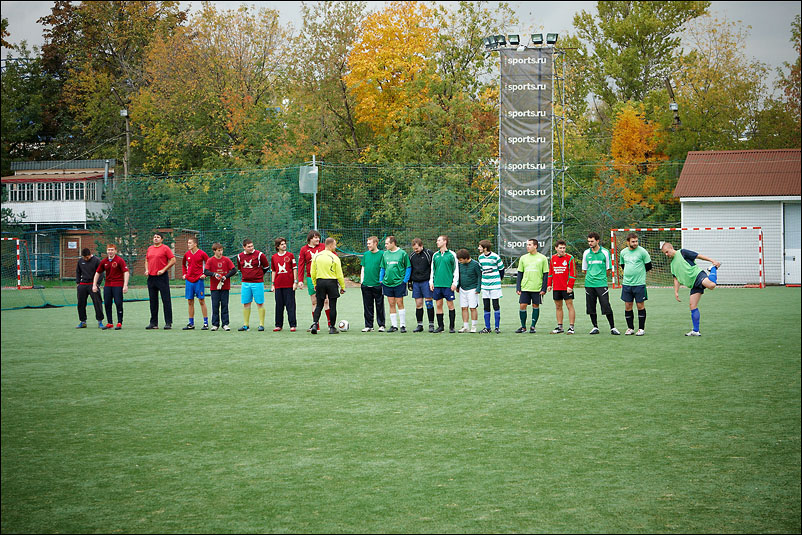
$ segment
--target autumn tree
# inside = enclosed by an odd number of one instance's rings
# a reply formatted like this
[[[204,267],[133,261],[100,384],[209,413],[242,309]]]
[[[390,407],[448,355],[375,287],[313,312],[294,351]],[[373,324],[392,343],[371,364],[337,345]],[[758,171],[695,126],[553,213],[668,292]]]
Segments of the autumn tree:
[[[680,44],[680,32],[688,22],[705,13],[710,5],[710,1],[601,1],[597,2],[597,17],[583,10],[574,17],[574,24],[580,38],[591,45],[592,85],[594,92],[611,110],[615,103],[630,100],[642,102],[648,93],[663,86],[663,81],[671,70]]]
[[[782,103],[788,116],[788,122],[793,125],[791,129],[789,142],[795,139],[794,143],[787,146],[800,147],[799,142],[801,135],[800,127],[802,123],[802,79],[801,75],[802,49],[802,34],[800,30],[800,16],[798,13],[791,25],[791,42],[796,52],[797,58],[793,64],[784,61],[784,68],[789,70],[787,74],[780,69],[778,73],[780,77],[777,85],[782,92]]]
[[[143,166],[148,170],[164,171],[205,167],[240,167],[259,163],[262,154],[277,137],[277,131],[281,129],[281,89],[286,71],[285,52],[287,41],[276,11],[264,8],[257,10],[243,6],[233,10],[220,11],[207,2],[192,19],[189,27],[178,29],[172,36],[156,38],[149,49],[146,65],[146,84],[133,99],[132,119],[141,129],[141,137],[137,144],[144,157]]]

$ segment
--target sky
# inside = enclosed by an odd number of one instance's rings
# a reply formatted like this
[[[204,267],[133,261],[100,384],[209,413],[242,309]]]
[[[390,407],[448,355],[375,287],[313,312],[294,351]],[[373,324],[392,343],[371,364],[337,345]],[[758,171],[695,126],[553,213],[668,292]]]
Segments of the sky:
[[[796,58],[790,39],[790,24],[794,17],[800,13],[801,5],[799,1],[712,1],[711,12],[718,20],[741,21],[752,28],[748,30],[749,39],[744,44],[747,57],[766,63],[771,67],[773,80],[776,69],[786,62],[793,63]],[[575,14],[583,10],[595,13],[596,2],[577,1],[573,2],[514,1],[509,3],[518,16],[520,22],[518,28],[509,28],[507,33],[518,33],[524,36],[536,31],[565,33],[573,29],[572,22]],[[9,19],[10,42],[15,43],[25,40],[31,45],[42,46],[42,25],[36,23],[37,19],[49,13],[53,2],[35,1],[1,1],[2,17]],[[283,23],[291,23],[297,35],[301,26],[301,13],[300,2],[219,2],[214,2],[224,8],[234,8],[242,4],[268,7],[277,10]],[[372,1],[367,3],[369,11],[380,10],[388,2]],[[181,2],[182,8],[198,9],[201,1]],[[3,47],[1,57],[6,58],[8,51]],[[456,4],[456,2],[441,2],[445,4]],[[492,7],[499,2],[489,2]]]

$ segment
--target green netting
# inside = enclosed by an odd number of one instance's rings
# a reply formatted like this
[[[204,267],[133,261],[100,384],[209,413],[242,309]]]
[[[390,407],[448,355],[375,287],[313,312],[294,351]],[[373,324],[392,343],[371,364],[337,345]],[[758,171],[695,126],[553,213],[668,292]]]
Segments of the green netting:
[[[200,247],[210,254],[213,242],[221,242],[228,257],[240,252],[242,239],[251,238],[256,247],[269,255],[274,252],[274,239],[279,236],[288,240],[289,250],[297,254],[315,220],[313,195],[298,192],[299,166],[283,168],[216,170],[152,176],[140,175],[118,180],[105,193],[108,209],[91,215],[86,229],[24,224],[3,227],[3,235],[23,238],[29,245],[29,269],[33,276],[34,290],[2,290],[2,308],[75,304],[74,268],[80,251],[65,244],[65,235],[82,231],[81,247],[87,246],[101,258],[109,241],[117,244],[132,273],[131,288],[125,299],[147,299],[144,271],[144,254],[155,230],[162,231],[180,259],[186,249],[186,237],[198,236]],[[498,205],[498,171],[492,166],[357,165],[338,165],[319,163],[319,188],[317,198],[317,227],[323,236],[337,238],[346,276],[357,280],[359,272],[359,253],[365,250],[366,237],[395,235],[400,245],[409,251],[412,238],[421,238],[427,247],[434,249],[437,235],[448,234],[451,249],[466,248],[473,254],[480,239],[496,242]],[[554,188],[554,237],[567,239],[570,253],[579,256],[586,247],[586,233],[594,229],[608,242],[610,228],[628,226],[646,220],[678,223],[678,203],[661,203],[658,208],[623,207],[621,190],[613,181],[604,164],[573,165],[566,173],[556,173]],[[681,165],[669,161],[651,172],[658,182],[676,180]],[[174,297],[183,296],[180,266],[172,272]],[[515,258],[506,258],[505,263],[513,265]]]

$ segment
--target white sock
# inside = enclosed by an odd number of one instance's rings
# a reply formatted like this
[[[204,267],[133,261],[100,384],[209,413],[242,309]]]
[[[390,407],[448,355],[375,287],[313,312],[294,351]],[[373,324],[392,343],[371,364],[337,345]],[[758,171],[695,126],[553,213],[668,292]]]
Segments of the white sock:
[[[400,324],[401,327],[405,327],[405,309],[400,309],[398,312]]]
[[[463,323],[464,329],[468,330],[469,328],[469,323],[467,322],[465,322]]]
[[[397,327],[397,315],[396,313],[392,313],[390,314],[391,326],[393,327]]]
[[[473,320],[472,318],[471,322],[471,326],[472,328],[476,328],[478,320]]]

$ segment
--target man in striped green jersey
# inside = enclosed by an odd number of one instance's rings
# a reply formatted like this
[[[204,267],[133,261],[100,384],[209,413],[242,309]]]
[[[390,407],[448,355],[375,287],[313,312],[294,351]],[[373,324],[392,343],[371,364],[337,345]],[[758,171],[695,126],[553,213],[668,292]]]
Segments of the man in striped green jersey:
[[[502,296],[502,290],[501,283],[505,270],[503,262],[498,254],[492,252],[492,243],[488,240],[483,240],[479,242],[478,247],[480,254],[478,258],[479,263],[482,269],[482,278],[481,282],[485,327],[480,333],[491,333],[490,313],[491,301],[493,306],[495,323],[495,333],[500,334],[500,307],[499,300]]]

